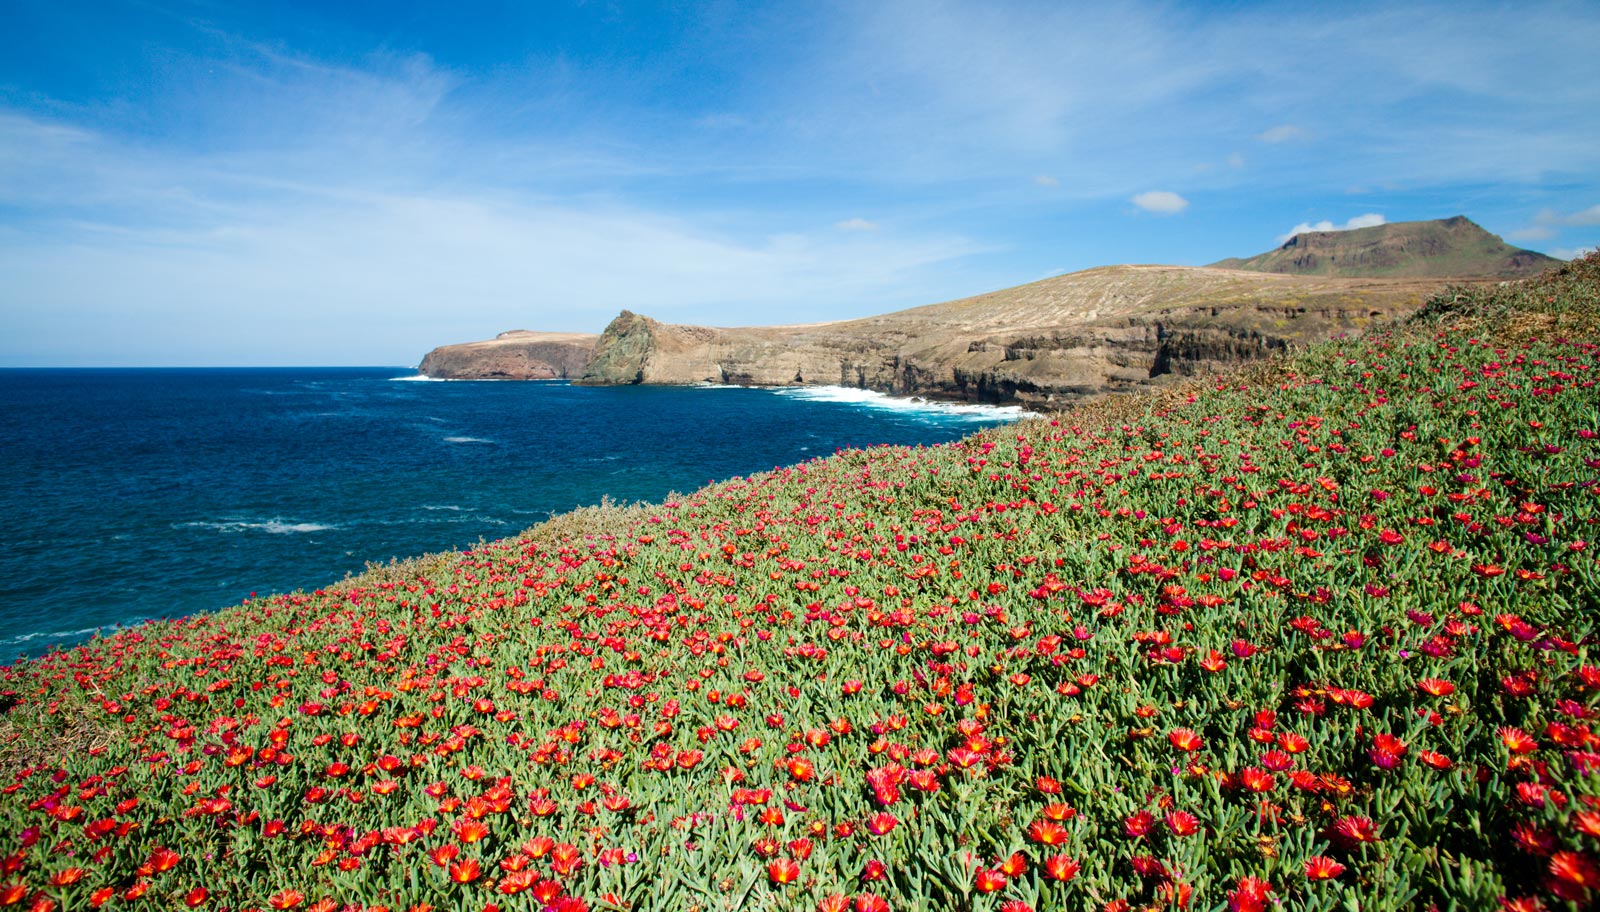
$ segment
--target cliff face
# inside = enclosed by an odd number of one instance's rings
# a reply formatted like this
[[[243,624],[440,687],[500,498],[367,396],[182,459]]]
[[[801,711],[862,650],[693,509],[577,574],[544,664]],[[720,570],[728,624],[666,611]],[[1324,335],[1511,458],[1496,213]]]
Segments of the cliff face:
[[[1357,332],[1372,321],[1400,315],[1417,306],[1440,283],[1409,280],[1307,278],[1189,267],[1123,266],[1094,269],[981,296],[853,321],[797,326],[724,329],[669,325],[626,311],[607,328],[578,383],[735,383],[757,385],[824,384],[866,388],[901,395],[1048,407],[1076,399],[1164,383],[1344,333]]]
[[[428,353],[419,366],[419,372],[427,376],[445,379],[573,379],[580,375],[593,356],[600,337],[590,334],[546,333],[519,330],[502,333],[493,340],[440,346]]]

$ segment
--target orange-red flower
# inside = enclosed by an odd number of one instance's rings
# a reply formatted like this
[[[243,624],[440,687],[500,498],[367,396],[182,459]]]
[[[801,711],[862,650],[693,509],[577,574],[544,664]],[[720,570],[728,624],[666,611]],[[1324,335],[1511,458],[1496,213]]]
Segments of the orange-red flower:
[[[1571,851],[1560,851],[1552,855],[1548,867],[1551,875],[1560,880],[1586,890],[1593,890],[1600,886],[1600,866],[1590,857],[1583,853]]]
[[[1455,692],[1455,686],[1452,682],[1436,678],[1424,678],[1417,682],[1418,689],[1431,696],[1440,697],[1449,696]]]
[[[868,817],[865,822],[866,829],[874,835],[880,836],[888,833],[896,827],[899,821],[893,814],[886,812],[879,812]]]
[[[449,876],[452,881],[459,883],[469,883],[476,880],[483,872],[479,861],[470,858],[454,862],[449,865]]]
[[[1043,867],[1047,877],[1060,882],[1066,882],[1075,878],[1080,870],[1080,864],[1064,855],[1056,855],[1046,859]]]
[[[1316,881],[1337,878],[1346,870],[1345,866],[1336,860],[1326,856],[1318,856],[1307,859],[1304,864],[1305,875],[1308,880]]]
[[[1184,752],[1193,752],[1204,748],[1204,740],[1193,730],[1186,728],[1181,728],[1170,731],[1167,738],[1173,747]]]
[[[1525,732],[1518,728],[1509,726],[1501,726],[1498,730],[1499,737],[1504,745],[1512,754],[1517,755],[1530,753],[1538,749],[1537,741]]]
[[[1065,844],[1068,840],[1069,835],[1066,829],[1053,821],[1045,819],[1036,819],[1030,826],[1028,830],[1029,838],[1041,844],[1052,846]]]
[[[791,858],[777,858],[768,863],[767,870],[769,880],[776,884],[788,884],[798,879],[800,872],[800,865]]]
[[[1165,820],[1167,827],[1175,836],[1184,837],[1192,835],[1199,831],[1199,820],[1194,814],[1181,810],[1174,810],[1167,814]]]
[[[1002,870],[981,868],[975,873],[974,884],[977,890],[984,893],[995,892],[1004,888],[1010,880]]]

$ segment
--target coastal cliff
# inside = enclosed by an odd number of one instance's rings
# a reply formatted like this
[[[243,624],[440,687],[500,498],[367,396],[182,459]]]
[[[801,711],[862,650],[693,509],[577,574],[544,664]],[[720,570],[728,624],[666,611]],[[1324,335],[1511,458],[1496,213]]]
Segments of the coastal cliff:
[[[1095,268],[968,298],[855,320],[800,325],[730,328],[669,324],[626,309],[598,336],[513,332],[489,341],[441,347],[425,358],[420,370],[430,376],[492,378],[566,378],[582,384],[649,384],[838,385],[908,396],[1053,408],[1084,398],[1160,385],[1364,329],[1370,323],[1404,316],[1449,282],[1485,282],[1538,273],[1557,260],[1511,246],[1462,216],[1435,221],[1394,223],[1356,230],[1301,233],[1274,251],[1203,267],[1128,265]]]
[[[1087,270],[989,294],[859,320],[794,326],[718,328],[666,324],[626,311],[602,333],[594,357],[577,381],[586,384],[658,384],[733,383],[753,385],[823,384],[865,388],[893,394],[992,403],[1021,403],[1044,407],[1102,394],[1158,385],[1360,329],[1372,321],[1399,316],[1416,307],[1439,283],[1407,280],[1312,278],[1193,267],[1117,266]]]
[[[441,346],[430,351],[419,364],[419,373],[442,379],[572,379],[581,374],[593,356],[599,337],[593,334],[556,333],[516,330],[502,333],[490,340]]]

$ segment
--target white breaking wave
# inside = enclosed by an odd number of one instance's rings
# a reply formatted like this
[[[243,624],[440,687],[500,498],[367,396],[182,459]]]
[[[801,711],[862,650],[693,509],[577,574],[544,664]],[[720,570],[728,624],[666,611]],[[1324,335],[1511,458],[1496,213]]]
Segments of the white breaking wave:
[[[401,382],[449,382],[447,378],[431,377],[420,373],[413,376],[407,376],[388,378],[392,381]]]
[[[249,531],[261,531],[270,534],[304,534],[337,529],[338,525],[309,522],[292,523],[274,519],[263,521],[225,521],[215,522],[201,521],[176,524],[176,528],[202,528],[231,533]]]
[[[115,627],[124,625],[109,624],[69,631],[36,632],[0,639],[0,646],[10,646],[41,639],[45,640],[66,639],[84,636]]]
[[[1012,420],[1037,416],[1019,406],[1004,406],[945,402],[930,400],[915,400],[887,395],[876,391],[835,386],[778,388],[773,392],[785,397],[810,401],[836,403],[874,409],[977,421]]]
[[[450,436],[443,438],[444,442],[455,443],[479,443],[488,444],[495,442],[489,439],[467,436]]]

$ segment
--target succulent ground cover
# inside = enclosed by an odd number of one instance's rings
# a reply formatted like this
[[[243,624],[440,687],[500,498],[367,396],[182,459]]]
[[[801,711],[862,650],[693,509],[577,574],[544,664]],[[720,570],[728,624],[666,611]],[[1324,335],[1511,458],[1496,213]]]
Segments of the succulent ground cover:
[[[466,553],[392,567],[323,591],[260,599],[213,614],[145,626],[0,671],[9,707],[0,723],[0,904],[36,908],[721,910],[1380,909],[1584,908],[1600,897],[1600,664],[1593,654],[1600,597],[1600,257],[1534,281],[1438,297],[1411,323],[1156,399],[1124,401],[994,430],[942,448],[859,450],[716,486],[652,507],[593,510]],[[92,572],[76,557],[61,572]]]

